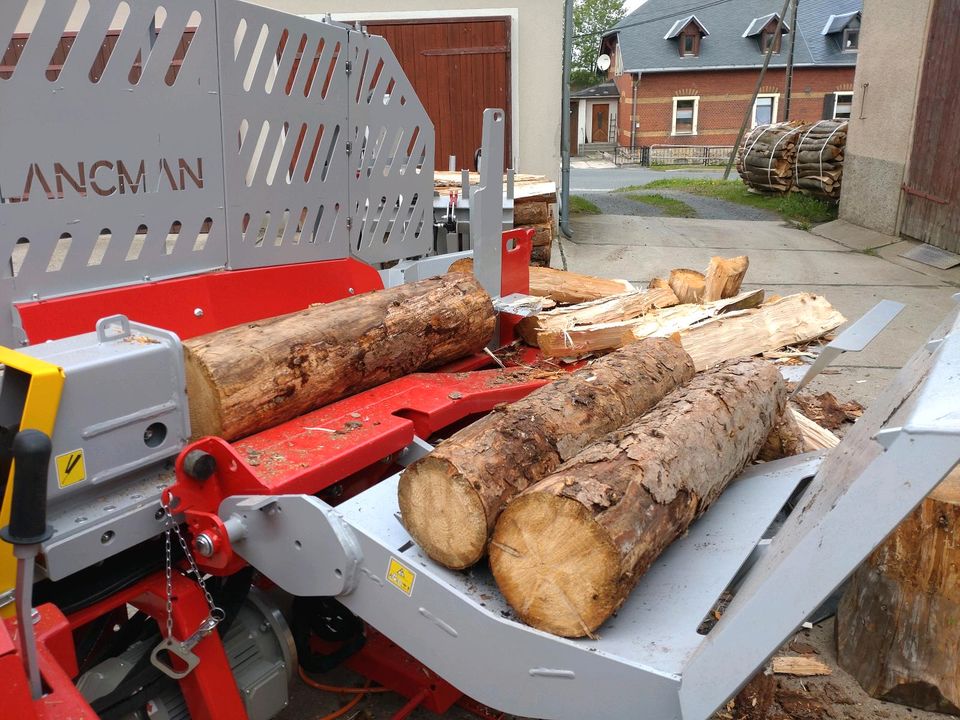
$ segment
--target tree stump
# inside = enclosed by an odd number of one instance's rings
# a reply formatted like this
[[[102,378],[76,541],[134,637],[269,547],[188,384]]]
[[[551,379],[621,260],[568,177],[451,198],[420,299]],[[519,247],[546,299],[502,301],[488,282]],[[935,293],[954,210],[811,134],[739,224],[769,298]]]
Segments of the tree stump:
[[[854,573],[837,612],[838,663],[873,697],[931,711],[960,715],[960,515],[960,470],[955,469]]]

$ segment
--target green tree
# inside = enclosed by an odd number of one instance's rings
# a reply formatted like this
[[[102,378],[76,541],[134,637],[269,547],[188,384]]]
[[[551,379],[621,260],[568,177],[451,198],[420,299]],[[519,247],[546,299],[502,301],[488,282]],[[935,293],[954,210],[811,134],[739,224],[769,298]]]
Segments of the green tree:
[[[597,55],[602,32],[611,28],[624,16],[623,0],[575,0],[573,15],[574,32],[572,62],[571,68],[574,72],[578,71],[595,72]],[[577,73],[578,77],[583,77],[582,73]]]

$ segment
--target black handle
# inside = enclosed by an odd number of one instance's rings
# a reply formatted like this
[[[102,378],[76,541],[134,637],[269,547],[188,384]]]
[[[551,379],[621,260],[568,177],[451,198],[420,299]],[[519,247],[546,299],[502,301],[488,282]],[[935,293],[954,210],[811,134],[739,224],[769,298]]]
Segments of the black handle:
[[[50,438],[41,431],[29,429],[18,433],[11,444],[14,461],[14,481],[9,525],[0,530],[0,537],[13,545],[21,545],[41,543],[50,537],[52,530],[46,523],[46,507],[48,470],[52,447]]]

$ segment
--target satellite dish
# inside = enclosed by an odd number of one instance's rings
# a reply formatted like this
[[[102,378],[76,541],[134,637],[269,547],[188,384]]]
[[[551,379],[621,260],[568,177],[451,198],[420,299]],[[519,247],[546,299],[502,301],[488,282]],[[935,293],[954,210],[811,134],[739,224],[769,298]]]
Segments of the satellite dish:
[[[609,55],[605,54],[601,54],[597,59],[596,65],[598,69],[602,72],[604,72],[610,68],[611,62]]]

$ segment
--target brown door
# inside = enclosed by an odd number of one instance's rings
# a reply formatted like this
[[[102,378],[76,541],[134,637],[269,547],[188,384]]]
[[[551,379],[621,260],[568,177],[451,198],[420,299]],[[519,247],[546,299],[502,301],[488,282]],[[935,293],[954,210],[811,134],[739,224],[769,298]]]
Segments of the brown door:
[[[592,142],[597,143],[604,143],[608,142],[609,121],[609,106],[606,104],[594,104],[592,111],[593,120],[592,127]]]
[[[366,24],[370,33],[381,35],[387,40],[434,124],[436,140],[435,164],[438,169],[447,169],[449,155],[456,155],[458,168],[474,168],[474,153],[481,146],[483,109],[497,106],[506,110],[505,147],[505,163],[511,162],[510,54],[509,17],[478,19],[422,20],[387,22],[372,21]]]
[[[571,155],[579,155],[580,144],[579,133],[579,112],[578,103],[575,101],[570,103],[570,115],[569,119],[570,125],[570,147]]]
[[[953,0],[937,0],[931,17],[929,36],[918,98],[912,151],[904,191],[904,210],[902,234],[956,253],[960,251],[960,184],[956,180],[957,169],[960,165],[960,86],[957,82],[956,71],[960,64],[960,15]]]

